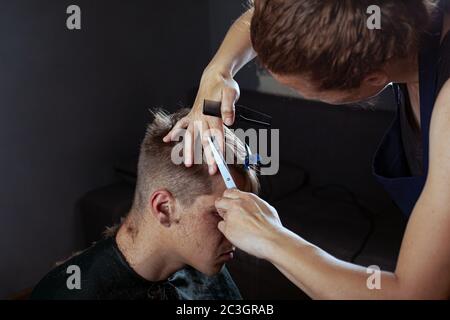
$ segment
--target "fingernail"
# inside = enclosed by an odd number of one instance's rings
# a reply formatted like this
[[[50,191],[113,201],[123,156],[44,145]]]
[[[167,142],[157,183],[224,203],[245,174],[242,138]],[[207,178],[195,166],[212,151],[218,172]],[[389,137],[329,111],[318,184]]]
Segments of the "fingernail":
[[[213,166],[209,166],[209,174],[212,175],[214,174],[214,167]]]
[[[227,126],[231,126],[232,124],[232,118],[228,118],[230,117],[226,118],[225,119],[225,123]]]

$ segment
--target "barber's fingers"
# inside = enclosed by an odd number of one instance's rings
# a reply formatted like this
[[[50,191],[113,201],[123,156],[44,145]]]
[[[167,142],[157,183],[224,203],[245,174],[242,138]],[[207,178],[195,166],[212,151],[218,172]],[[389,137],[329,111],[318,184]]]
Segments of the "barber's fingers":
[[[231,189],[224,190],[223,197],[231,199],[236,199],[247,198],[249,195],[249,193],[241,191],[238,189],[235,188]]]
[[[233,209],[236,209],[237,203],[235,203],[236,200],[226,198],[222,197],[215,200],[215,206],[219,215],[222,219],[226,220],[229,213],[233,211]]]
[[[190,121],[187,117],[183,117],[185,118],[180,119],[175,125],[163,139],[163,141],[167,143],[172,141],[177,140],[177,137],[181,136],[184,131],[189,125]]]
[[[218,227],[219,231],[223,233],[224,235],[226,232],[226,223],[225,221],[221,221],[218,223]]]
[[[239,98],[239,89],[234,87],[224,87],[222,91],[221,116],[222,115],[223,122],[228,126],[230,126],[234,123],[235,119],[235,103]]]
[[[215,206],[219,215],[224,219],[231,214],[250,212],[254,209],[254,205],[252,200],[250,199],[237,198],[233,199],[224,197],[218,198],[215,202]]]
[[[194,125],[190,124],[187,129],[185,133],[184,140],[184,150],[183,148],[184,162],[186,167],[191,167],[193,163],[194,147],[195,139],[195,135],[194,137],[195,132]]]
[[[252,213],[261,213],[266,211],[262,208],[267,208],[270,210],[271,206],[266,202],[255,194],[241,191],[237,189],[229,189],[225,190],[222,198],[220,198],[219,207],[231,212]]]
[[[223,214],[232,207],[232,199],[228,199],[223,197],[221,198],[216,199],[215,204],[215,206],[218,211],[219,215],[222,215]]]
[[[235,188],[231,189],[226,189],[223,194],[224,199],[225,198],[232,199],[242,204],[243,205],[247,205],[247,207],[252,206],[250,207],[256,206],[254,205],[259,206],[261,203],[265,205],[270,206],[267,202],[260,198],[255,194],[250,192],[245,192]]]

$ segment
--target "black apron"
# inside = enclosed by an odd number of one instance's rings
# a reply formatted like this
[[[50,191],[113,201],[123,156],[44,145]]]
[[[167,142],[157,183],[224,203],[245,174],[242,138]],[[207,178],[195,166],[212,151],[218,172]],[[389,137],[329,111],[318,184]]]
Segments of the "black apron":
[[[428,171],[429,151],[429,134],[431,117],[437,94],[437,84],[439,51],[443,21],[443,16],[441,11],[430,31],[424,35],[419,56],[420,105],[421,126],[423,150],[423,174],[416,176],[411,175],[403,144],[399,111],[397,111],[394,121],[383,139],[375,155],[373,165],[373,173],[376,179],[385,189],[399,208],[401,209],[405,216],[409,217],[423,189],[426,179]],[[399,85],[394,84],[393,87],[398,106],[401,102],[401,94]]]

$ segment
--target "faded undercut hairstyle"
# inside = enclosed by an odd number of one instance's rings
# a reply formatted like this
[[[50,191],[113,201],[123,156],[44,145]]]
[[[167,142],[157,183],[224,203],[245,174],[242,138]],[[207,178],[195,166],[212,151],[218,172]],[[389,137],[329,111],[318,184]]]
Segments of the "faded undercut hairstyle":
[[[211,177],[208,172],[208,167],[207,163],[195,164],[188,169],[182,164],[175,164],[171,159],[172,150],[178,142],[164,143],[163,138],[173,127],[178,121],[189,113],[190,109],[182,109],[172,115],[160,110],[153,111],[154,119],[149,125],[141,146],[137,174],[137,182],[133,207],[136,211],[141,211],[147,207],[150,195],[156,190],[163,188],[169,191],[183,205],[191,205],[198,196],[212,194],[213,190]],[[226,153],[233,152],[234,164],[230,164],[228,168],[243,177],[245,182],[244,191],[256,193],[260,190],[255,168],[247,168],[243,165],[246,154],[245,147],[241,140],[227,128],[225,128],[225,139],[227,147]]]
[[[426,0],[253,0],[253,15],[250,28],[252,44],[262,65],[272,72],[279,75],[299,75],[308,77],[322,90],[345,90],[358,88],[367,75],[382,68],[390,60],[406,58],[410,54],[418,51],[422,34],[428,31],[438,1]],[[381,10],[381,30],[372,30],[367,27],[368,14],[367,10],[370,5],[378,5]]]

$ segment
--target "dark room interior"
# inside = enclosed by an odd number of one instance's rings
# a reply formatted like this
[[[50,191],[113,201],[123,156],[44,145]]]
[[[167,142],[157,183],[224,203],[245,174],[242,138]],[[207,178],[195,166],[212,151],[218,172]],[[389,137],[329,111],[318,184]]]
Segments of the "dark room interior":
[[[203,71],[216,52],[231,25],[248,7],[248,1],[238,0],[152,1],[140,0],[127,1],[1,0],[0,5],[0,133],[2,180],[0,191],[0,209],[2,224],[0,236],[0,299],[26,299],[35,285],[60,261],[100,240],[105,228],[120,222],[131,208],[135,189],[139,148],[152,116],[149,109],[162,108],[170,112],[193,105]],[[372,175],[372,160],[396,113],[396,97],[392,86],[388,86],[381,95],[367,103],[339,106],[308,100],[276,83],[256,59],[244,67],[235,77],[241,89],[239,103],[272,116],[271,130],[279,129],[280,168],[276,175],[260,177],[260,196],[276,209],[284,226],[339,259],[365,267],[373,265],[394,273],[407,219]],[[244,299],[265,300],[310,300],[308,296],[270,263],[246,253],[238,248],[234,259],[226,265]],[[82,10],[82,30],[68,30],[66,8],[75,2]],[[250,128],[248,123],[236,121],[232,128]]]

